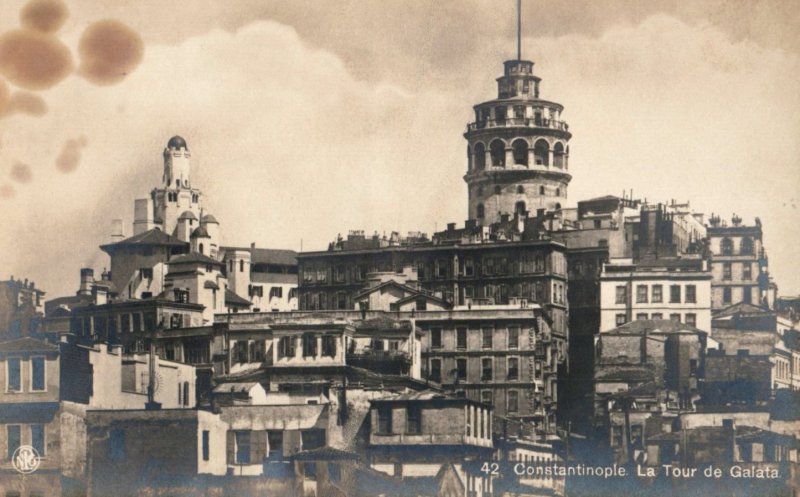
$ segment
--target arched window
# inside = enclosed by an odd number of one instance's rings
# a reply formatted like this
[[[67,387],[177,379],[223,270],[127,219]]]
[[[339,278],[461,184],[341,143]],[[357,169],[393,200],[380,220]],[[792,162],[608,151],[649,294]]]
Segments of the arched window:
[[[545,186],[540,186],[539,189],[539,194],[541,195],[545,195]]]
[[[753,241],[750,237],[746,237],[742,239],[740,247],[740,253],[743,255],[752,255],[754,249],[753,245]]]
[[[525,140],[521,139],[517,139],[512,143],[514,163],[520,165],[528,166],[528,144]]]
[[[516,190],[518,194],[524,194],[525,192],[524,186],[520,185],[518,187],[517,185],[517,190]]]
[[[481,143],[475,144],[474,153],[473,164],[475,170],[481,170],[485,169],[485,146]]]
[[[554,166],[560,168],[564,168],[564,158],[565,156],[563,143],[559,142],[555,144],[553,151],[554,153]]]
[[[244,262],[245,261],[241,260],[239,262],[239,271],[242,272],[244,271]]]
[[[562,208],[560,203],[556,203],[555,208],[557,209],[555,210],[560,210]]]
[[[471,171],[472,169],[472,151],[469,145],[467,147],[468,171]]]
[[[204,254],[204,247],[203,243],[200,243],[199,246],[199,250],[200,254]]]
[[[504,167],[505,163],[505,147],[504,143],[500,140],[494,140],[490,146],[490,153],[492,162],[492,166],[497,167]]]
[[[525,214],[527,210],[525,201],[518,201],[515,205],[515,213],[521,215]]]
[[[188,406],[190,405],[189,396],[189,382],[184,382],[183,385],[183,404],[184,406]]]
[[[535,164],[538,165],[549,166],[549,146],[546,140],[541,139],[536,142],[534,149],[534,154]]]
[[[732,240],[728,238],[724,238],[721,243],[721,249],[722,255],[732,255],[733,253],[733,244]]]
[[[484,205],[482,204],[478,204],[476,210],[476,217],[479,219],[483,219],[485,214],[484,210]]]
[[[560,188],[556,188],[556,196],[560,196],[561,195],[560,190]]]
[[[498,195],[502,193],[502,189],[501,186],[497,185],[494,189],[494,193]]]

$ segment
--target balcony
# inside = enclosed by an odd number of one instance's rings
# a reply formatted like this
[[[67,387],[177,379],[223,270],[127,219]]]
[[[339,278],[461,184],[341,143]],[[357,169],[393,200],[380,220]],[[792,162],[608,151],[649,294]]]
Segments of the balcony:
[[[346,355],[346,364],[357,367],[385,374],[404,375],[408,375],[411,367],[412,361],[409,355],[403,351],[378,350],[365,349],[357,352],[348,352]]]
[[[567,122],[542,118],[538,119],[534,118],[510,118],[505,120],[488,119],[467,124],[467,131],[474,131],[482,129],[502,127],[517,127],[540,128],[554,129],[566,132],[570,131]]]

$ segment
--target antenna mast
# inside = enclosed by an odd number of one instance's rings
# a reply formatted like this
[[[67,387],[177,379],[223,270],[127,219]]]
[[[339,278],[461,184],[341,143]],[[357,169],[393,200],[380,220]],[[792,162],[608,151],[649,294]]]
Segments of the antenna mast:
[[[517,56],[517,60],[521,60],[521,0],[517,0]]]

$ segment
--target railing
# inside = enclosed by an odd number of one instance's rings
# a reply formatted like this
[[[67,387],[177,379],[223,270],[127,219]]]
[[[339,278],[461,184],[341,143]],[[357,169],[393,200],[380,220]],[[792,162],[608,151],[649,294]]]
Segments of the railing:
[[[510,118],[502,120],[488,119],[467,124],[468,131],[473,131],[479,129],[499,127],[518,126],[557,129],[563,131],[568,131],[569,127],[567,123],[563,121],[542,118],[538,119],[534,118]]]

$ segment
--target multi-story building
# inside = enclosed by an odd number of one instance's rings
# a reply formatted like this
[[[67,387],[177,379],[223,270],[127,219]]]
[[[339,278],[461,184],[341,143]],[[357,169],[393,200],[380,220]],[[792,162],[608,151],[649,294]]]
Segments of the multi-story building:
[[[88,409],[142,409],[150,400],[168,409],[189,409],[195,407],[194,367],[154,358],[152,365],[149,354],[124,355],[119,348],[100,343],[87,346],[66,340],[56,343],[25,337],[0,343],[0,445],[3,456],[0,460],[0,490],[5,495],[83,495],[87,476],[86,413]],[[22,478],[12,466],[14,453],[22,446],[31,446],[40,459],[37,471]]]
[[[711,330],[710,292],[711,286],[711,275],[707,270],[707,262],[701,259],[663,259],[649,263],[634,264],[629,262],[614,261],[604,265],[600,278],[601,318],[600,329],[601,333],[635,320],[656,320],[669,319],[705,330]]]
[[[33,335],[39,332],[44,309],[44,298],[45,292],[35,287],[34,282],[26,280],[16,280],[12,277],[8,280],[0,282],[0,340],[16,338]]]
[[[746,304],[765,305],[771,308],[772,294],[770,290],[770,280],[768,270],[768,260],[763,243],[762,225],[758,218],[753,226],[742,225],[742,218],[734,216],[729,226],[717,216],[712,216],[709,227],[707,228],[709,249],[711,253],[711,270],[713,275],[712,288],[712,308],[716,310],[741,302]]]

